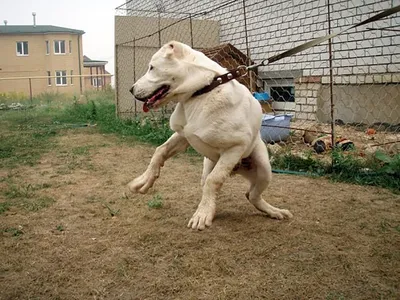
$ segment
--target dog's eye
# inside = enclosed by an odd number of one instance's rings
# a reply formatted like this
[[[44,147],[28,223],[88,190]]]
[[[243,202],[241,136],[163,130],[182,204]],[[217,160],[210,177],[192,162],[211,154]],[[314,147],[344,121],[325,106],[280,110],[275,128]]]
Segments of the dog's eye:
[[[150,71],[154,69],[154,68],[151,64],[149,68]]]

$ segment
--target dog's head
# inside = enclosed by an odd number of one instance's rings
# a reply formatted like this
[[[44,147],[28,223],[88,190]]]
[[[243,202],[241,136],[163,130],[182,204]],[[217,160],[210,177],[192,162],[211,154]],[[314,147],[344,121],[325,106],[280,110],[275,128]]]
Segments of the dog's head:
[[[150,62],[146,74],[139,79],[132,87],[130,91],[134,96],[138,100],[145,102],[143,109],[145,110],[158,107],[167,103],[172,99],[178,87],[182,85],[188,72],[184,62],[187,57],[190,57],[192,49],[188,46],[178,42],[172,41],[160,48],[153,56]]]

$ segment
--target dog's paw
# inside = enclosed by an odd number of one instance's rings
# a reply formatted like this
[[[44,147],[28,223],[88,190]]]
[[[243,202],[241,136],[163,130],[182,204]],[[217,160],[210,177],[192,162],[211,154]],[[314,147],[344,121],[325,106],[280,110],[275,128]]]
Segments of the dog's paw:
[[[158,177],[158,175],[152,172],[146,171],[145,173],[140,176],[136,178],[128,184],[128,187],[131,192],[134,192],[144,194],[152,187],[155,181]]]
[[[270,217],[273,218],[281,220],[285,218],[289,219],[293,217],[292,213],[288,210],[284,209],[275,209],[273,212],[269,213]]]
[[[204,230],[206,228],[204,227],[209,227],[213,224],[212,223],[215,213],[215,207],[211,206],[200,206],[196,211],[190,220],[188,224],[188,227],[194,229],[200,230]]]

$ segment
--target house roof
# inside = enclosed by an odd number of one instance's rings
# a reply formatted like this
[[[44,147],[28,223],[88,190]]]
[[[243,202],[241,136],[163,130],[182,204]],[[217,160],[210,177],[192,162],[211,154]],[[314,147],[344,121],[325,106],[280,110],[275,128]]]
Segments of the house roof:
[[[84,54],[83,61],[83,65],[88,67],[93,66],[103,66],[107,64],[109,62],[107,61],[97,60],[93,60],[91,59],[85,55]]]
[[[223,62],[229,59],[233,59],[237,62],[241,64],[246,64],[251,63],[253,62],[248,62],[248,60],[247,56],[231,44],[230,43],[226,43],[214,47],[208,48],[201,50],[205,55],[211,59],[216,61],[224,65],[224,63]]]
[[[84,31],[80,30],[62,27],[49,25],[35,25],[37,26],[31,25],[1,25],[0,28],[0,34],[7,34],[11,35],[22,34],[39,34],[60,33],[80,34],[79,35],[86,33]]]
[[[207,57],[215,61],[228,70],[236,68],[241,65],[249,65],[253,63],[247,56],[238,49],[229,43],[225,43],[227,44],[222,44],[215,47],[207,48],[201,50]],[[244,76],[237,79],[239,82],[243,84],[251,90],[256,90],[255,80],[249,77],[254,75],[251,74],[257,74],[257,70],[253,70],[248,72],[248,74]]]

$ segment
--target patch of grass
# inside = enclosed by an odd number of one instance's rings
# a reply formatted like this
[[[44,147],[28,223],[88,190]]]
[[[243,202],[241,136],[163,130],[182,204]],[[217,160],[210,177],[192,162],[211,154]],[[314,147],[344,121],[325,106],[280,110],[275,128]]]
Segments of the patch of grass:
[[[53,198],[45,196],[46,197],[41,197],[34,199],[29,200],[21,201],[21,206],[25,208],[26,210],[31,211],[38,211],[44,208],[46,208],[53,204],[55,201]]]
[[[18,186],[13,184],[8,184],[8,187],[4,194],[8,199],[25,198],[31,198],[34,194],[32,185],[30,184],[22,186]]]
[[[163,207],[163,199],[161,195],[159,194],[155,194],[152,199],[147,202],[147,204],[149,208],[153,208],[158,209]]]
[[[65,231],[64,226],[61,224],[60,224],[56,226],[56,230],[60,231],[61,232]]]
[[[18,237],[22,235],[23,233],[22,229],[11,227],[9,228],[7,228],[3,231],[10,234],[12,235],[10,236],[17,237]]]
[[[377,186],[389,189],[396,193],[400,193],[400,167],[400,154],[390,157],[385,156],[385,160],[378,154],[368,159],[363,159],[346,152],[339,151],[335,151],[332,153],[333,159],[333,165],[330,176],[333,180],[364,185],[368,185]]]
[[[164,143],[173,133],[169,126],[168,118],[160,118],[156,120],[149,117],[128,119],[124,120],[117,117],[115,113],[115,104],[110,99],[111,95],[103,95],[101,94],[93,97],[85,103],[77,103],[65,108],[62,114],[59,115],[53,120],[59,123],[96,123],[97,127],[101,132],[117,134],[122,137],[129,136],[133,136],[136,140],[156,145]]]
[[[120,214],[120,209],[114,209],[110,207],[107,203],[103,203],[103,206],[108,209],[108,211],[111,217],[112,217],[116,216]]]
[[[11,205],[9,202],[1,202],[0,205],[0,214],[3,214],[4,212],[8,211]]]
[[[303,172],[313,173],[315,174],[322,175],[326,174],[327,170],[327,165],[320,161],[313,158],[310,152],[306,153],[305,156],[299,157],[301,156],[294,155],[289,152],[281,155],[274,156],[274,159],[272,163],[272,167],[276,169]]]
[[[332,152],[333,165],[314,158],[311,153],[306,153],[302,156],[294,155],[290,152],[275,156],[272,162],[272,167],[275,169],[304,172],[310,173],[322,176],[327,176],[334,181],[352,183],[362,185],[366,185],[377,186],[389,189],[395,193],[400,193],[400,166],[400,154],[390,157],[386,155],[377,153],[376,155],[367,159],[358,157],[354,152],[336,150]]]
[[[56,201],[52,198],[47,196],[36,196],[35,191],[46,188],[50,187],[52,185],[46,183],[42,184],[34,185],[30,184],[24,185],[19,186],[9,181],[7,188],[3,192],[5,197],[10,200],[1,204],[0,205],[0,213],[2,213],[9,209],[12,206],[24,208],[25,210],[32,211],[37,211],[42,209],[48,207]]]
[[[75,155],[88,155],[89,153],[89,149],[93,147],[90,146],[80,146],[82,147],[77,147],[72,149],[72,153]]]
[[[331,292],[326,296],[326,300],[343,300],[347,299],[345,297],[342,293],[338,292]]]
[[[9,132],[5,134],[0,133],[0,168],[6,167],[11,168],[20,165],[35,165],[43,153],[50,149],[52,146],[51,138],[55,136],[56,132],[54,131],[37,131],[29,130],[31,131]]]

